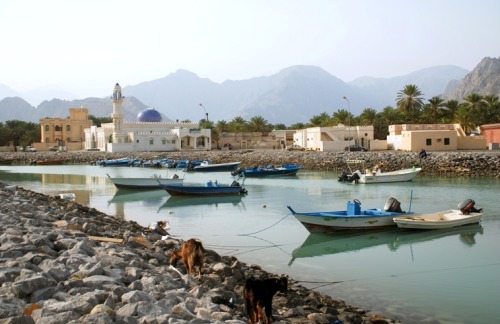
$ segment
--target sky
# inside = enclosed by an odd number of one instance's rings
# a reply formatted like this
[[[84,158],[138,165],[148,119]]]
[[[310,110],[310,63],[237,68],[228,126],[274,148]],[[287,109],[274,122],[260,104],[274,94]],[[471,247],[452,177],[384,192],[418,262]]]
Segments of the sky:
[[[416,1],[392,0],[118,0],[0,0],[0,83],[16,91],[22,92],[49,86],[58,86],[80,98],[105,96],[110,94],[115,83],[119,82],[122,87],[162,78],[181,69],[187,70],[216,82],[272,75],[289,66],[300,65],[318,66],[347,83],[363,75],[382,78],[400,76],[426,68],[441,65],[452,65],[471,70],[485,57],[499,57],[500,0],[422,0]]]

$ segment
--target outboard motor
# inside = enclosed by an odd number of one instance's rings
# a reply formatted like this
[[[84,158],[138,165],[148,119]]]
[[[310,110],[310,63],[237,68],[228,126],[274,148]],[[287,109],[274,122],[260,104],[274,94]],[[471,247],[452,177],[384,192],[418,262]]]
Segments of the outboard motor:
[[[338,181],[348,181],[349,179],[347,171],[344,170],[338,178]]]
[[[469,214],[470,212],[475,210],[474,205],[475,205],[475,201],[471,199],[467,199],[458,204],[458,207],[463,214]]]
[[[390,197],[386,203],[384,209],[385,211],[392,212],[397,212],[401,213],[403,212],[400,206],[401,206],[401,204],[396,198],[392,197]]]
[[[240,183],[236,181],[233,181],[230,186],[232,187],[235,186],[240,186]]]
[[[349,180],[352,182],[358,183],[358,181],[360,178],[359,173],[358,175],[358,171],[357,171],[353,173]]]

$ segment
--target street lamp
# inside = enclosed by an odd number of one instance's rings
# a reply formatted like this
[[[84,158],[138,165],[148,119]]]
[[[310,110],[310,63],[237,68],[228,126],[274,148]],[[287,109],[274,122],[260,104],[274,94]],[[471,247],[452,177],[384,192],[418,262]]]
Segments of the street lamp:
[[[343,96],[343,99],[347,101],[348,105],[349,116],[348,119],[348,151],[352,150],[351,149],[350,144],[350,124],[351,114],[350,107],[350,103],[347,97],[345,96]]]
[[[206,121],[208,124],[209,119],[208,121],[208,112],[207,112],[205,107],[204,107],[202,103],[199,103],[199,107],[200,106],[204,109],[206,117]]]

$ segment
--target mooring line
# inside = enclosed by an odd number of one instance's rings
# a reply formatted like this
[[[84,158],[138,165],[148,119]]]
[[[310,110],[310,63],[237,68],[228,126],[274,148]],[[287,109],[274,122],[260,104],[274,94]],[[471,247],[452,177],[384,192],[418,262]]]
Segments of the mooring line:
[[[247,236],[259,233],[264,231],[276,225],[290,215],[292,214],[290,213],[288,213],[288,214],[275,223],[263,229],[256,232],[243,234],[237,234],[237,236]]]

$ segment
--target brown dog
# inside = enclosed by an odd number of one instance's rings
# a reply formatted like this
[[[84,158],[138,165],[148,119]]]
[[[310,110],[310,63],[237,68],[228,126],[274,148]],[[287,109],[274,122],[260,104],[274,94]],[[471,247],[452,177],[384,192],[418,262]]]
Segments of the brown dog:
[[[198,268],[198,280],[201,281],[203,262],[204,264],[204,256],[205,250],[202,243],[199,239],[190,239],[184,243],[181,248],[173,251],[170,257],[170,265],[174,266],[180,258],[186,268],[188,274],[194,274],[196,265]]]
[[[257,323],[262,320],[266,324],[270,324],[272,315],[272,297],[279,291],[286,295],[287,291],[287,277],[282,277],[280,278],[269,278],[262,280],[250,278],[246,281],[244,289],[244,296],[246,308],[250,324]],[[265,318],[263,315],[263,308],[265,308]]]

